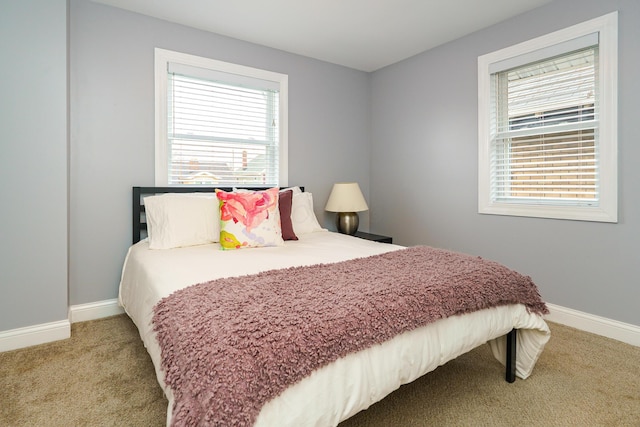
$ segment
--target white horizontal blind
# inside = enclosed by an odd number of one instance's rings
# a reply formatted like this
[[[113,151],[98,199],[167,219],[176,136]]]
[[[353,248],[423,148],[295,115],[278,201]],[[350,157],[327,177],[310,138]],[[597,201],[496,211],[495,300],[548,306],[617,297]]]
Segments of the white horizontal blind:
[[[599,119],[597,62],[598,48],[596,44],[590,47],[545,60],[492,74],[492,94],[494,101],[492,110],[493,136],[491,143],[491,198],[500,201],[546,204],[544,203],[596,206],[599,199],[598,137]]]
[[[168,185],[268,185],[278,186],[279,176],[279,89],[271,82],[263,82],[258,79],[234,78],[231,74],[226,82],[224,73],[217,73],[209,77],[195,66],[190,74],[189,67],[177,67],[169,64],[167,93]]]

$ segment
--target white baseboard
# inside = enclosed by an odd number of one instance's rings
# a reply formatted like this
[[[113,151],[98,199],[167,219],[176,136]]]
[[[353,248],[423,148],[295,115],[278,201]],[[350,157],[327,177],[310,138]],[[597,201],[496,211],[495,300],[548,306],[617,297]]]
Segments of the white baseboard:
[[[120,314],[124,313],[124,310],[119,306],[117,298],[111,300],[107,300],[84,304],[74,305],[69,308],[69,316],[71,323],[93,320]]]
[[[546,315],[544,319],[581,330],[621,341],[636,346],[640,346],[640,326],[633,325],[567,308],[551,304],[547,304],[550,314]]]
[[[70,320],[59,321],[5,331],[0,332],[0,352],[13,350],[31,346],[69,338],[71,335]]]
[[[0,352],[13,350],[69,338],[71,335],[71,323],[87,321],[124,313],[124,311],[119,305],[117,299],[113,299],[91,303],[71,306],[69,309],[68,319],[61,321],[42,324],[5,331],[0,331]]]
[[[125,312],[119,305],[117,299],[96,302],[71,306],[69,310],[69,319],[61,321],[4,331],[0,331],[0,352],[12,350],[68,338],[71,334],[71,323],[93,320],[120,314]],[[551,314],[544,316],[547,320],[599,335],[618,340],[636,346],[640,346],[640,326],[633,325],[567,308],[551,304],[547,304]]]

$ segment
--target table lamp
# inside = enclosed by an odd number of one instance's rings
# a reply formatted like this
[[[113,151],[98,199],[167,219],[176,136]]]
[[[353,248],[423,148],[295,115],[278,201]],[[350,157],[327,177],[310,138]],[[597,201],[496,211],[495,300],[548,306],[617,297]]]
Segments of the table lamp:
[[[346,183],[335,183],[333,187],[325,208],[326,211],[337,212],[336,221],[337,230],[341,233],[352,235],[356,233],[359,225],[359,218],[357,212],[369,210],[359,186],[357,182],[348,182]]]

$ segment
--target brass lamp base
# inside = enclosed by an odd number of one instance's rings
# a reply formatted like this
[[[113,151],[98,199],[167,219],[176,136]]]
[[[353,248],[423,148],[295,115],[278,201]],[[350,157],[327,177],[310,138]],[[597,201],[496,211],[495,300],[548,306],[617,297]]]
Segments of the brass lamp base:
[[[355,212],[338,212],[336,218],[336,222],[337,230],[341,233],[351,235],[355,234],[358,228],[359,224],[359,215]]]

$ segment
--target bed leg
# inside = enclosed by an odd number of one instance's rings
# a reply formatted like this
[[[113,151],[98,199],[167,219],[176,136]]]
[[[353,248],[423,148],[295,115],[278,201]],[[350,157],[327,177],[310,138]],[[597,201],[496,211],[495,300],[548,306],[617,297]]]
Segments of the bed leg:
[[[515,380],[516,364],[516,345],[517,329],[512,329],[506,336],[507,343],[506,344],[506,381],[512,384]]]

